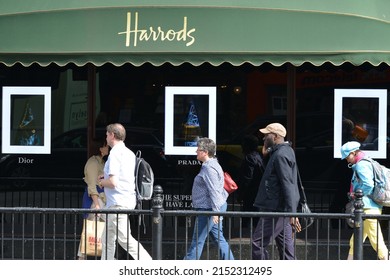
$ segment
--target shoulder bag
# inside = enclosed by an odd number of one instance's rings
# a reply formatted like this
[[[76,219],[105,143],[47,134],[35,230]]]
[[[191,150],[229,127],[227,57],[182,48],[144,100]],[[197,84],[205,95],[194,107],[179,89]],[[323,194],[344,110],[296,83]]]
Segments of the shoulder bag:
[[[300,199],[298,207],[298,211],[306,214],[310,214],[312,213],[307,203],[306,197],[302,181],[300,175],[299,171],[297,168],[298,181],[299,187]],[[314,223],[314,218],[312,217],[300,217],[299,221],[301,225],[301,230],[304,230],[309,227]]]
[[[233,180],[228,172],[224,172],[224,189],[230,194],[237,190],[238,188],[238,187],[235,181]]]

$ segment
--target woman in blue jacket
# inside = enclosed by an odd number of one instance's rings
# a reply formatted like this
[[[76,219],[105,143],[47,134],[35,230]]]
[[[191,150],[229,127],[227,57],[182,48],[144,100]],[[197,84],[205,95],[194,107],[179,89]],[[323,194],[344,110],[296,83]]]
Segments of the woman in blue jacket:
[[[364,205],[363,210],[365,214],[369,214],[380,215],[382,211],[382,207],[370,198],[368,195],[372,193],[374,186],[374,176],[372,164],[368,161],[362,159],[366,157],[365,153],[359,149],[360,147],[360,143],[355,141],[351,141],[344,144],[341,148],[341,160],[345,159],[354,172],[351,181],[351,193],[352,199],[354,193],[357,189],[361,189],[363,193],[363,201]],[[377,253],[379,259],[384,260],[388,260],[388,250],[384,241],[380,225],[376,219],[365,219],[363,226],[363,243],[367,237],[368,237],[372,247]],[[353,249],[354,236],[352,235],[350,242],[350,247],[348,257],[349,261],[353,259]]]

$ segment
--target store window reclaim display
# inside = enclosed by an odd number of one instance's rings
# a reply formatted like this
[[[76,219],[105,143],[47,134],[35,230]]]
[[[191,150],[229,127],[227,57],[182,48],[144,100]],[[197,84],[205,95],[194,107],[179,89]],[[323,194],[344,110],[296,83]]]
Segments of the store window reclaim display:
[[[236,67],[227,63],[217,66],[206,63],[196,66],[185,64],[176,67],[168,63],[157,67],[147,63],[140,66],[106,64],[96,68],[94,100],[87,91],[86,67],[52,65],[45,67],[35,65],[27,67],[0,65],[0,87],[2,91],[2,111],[12,108],[4,93],[4,87],[47,87],[51,89],[51,127],[45,132],[52,132],[48,140],[40,134],[40,145],[51,145],[51,153],[29,154],[22,150],[12,153],[2,147],[0,165],[0,187],[5,189],[15,184],[26,190],[53,190],[52,185],[63,186],[66,191],[72,189],[83,190],[83,168],[88,156],[88,134],[85,108],[93,108],[94,137],[103,137],[106,124],[121,121],[127,128],[126,144],[133,150],[142,150],[142,154],[154,169],[157,183],[163,187],[165,207],[169,209],[189,209],[191,205],[191,191],[193,179],[201,167],[195,155],[197,137],[205,136],[216,139],[217,147],[217,156],[223,168],[236,179],[242,159],[241,141],[246,134],[258,136],[260,149],[262,140],[257,130],[271,122],[279,122],[287,127],[287,121],[295,117],[295,136],[288,130],[287,137],[293,144],[309,201],[323,201],[312,208],[316,212],[340,212],[344,206],[350,178],[350,171],[340,159],[334,156],[335,141],[342,143],[342,113],[337,129],[334,125],[335,111],[340,104],[335,99],[335,89],[361,90],[374,89],[384,90],[388,94],[390,82],[390,71],[388,67],[364,65],[360,67],[334,66],[327,64],[317,67],[305,64],[296,68],[295,89],[296,93],[294,101],[297,115],[290,115],[284,104],[288,98],[286,66],[277,67],[267,64],[256,66],[245,64]],[[370,126],[355,124],[366,130],[368,134],[356,127],[355,135],[362,138],[368,146],[384,135],[388,135],[387,115],[382,115],[382,106],[388,102],[382,95],[359,96],[362,101],[343,95],[340,113],[349,110],[354,116],[360,107],[370,119]],[[13,124],[16,129],[20,124],[27,124],[32,114],[39,123],[39,114],[46,111],[46,106],[36,106],[36,100],[22,97]],[[381,154],[378,160],[389,167],[387,143],[385,149],[378,148]],[[234,194],[229,197],[229,207],[239,210],[241,205]],[[6,138],[4,116],[2,112],[2,143]],[[170,89],[174,90],[168,102],[166,93]],[[76,200],[66,207],[79,207]],[[198,94],[201,88],[208,90],[203,94]],[[339,141],[334,139],[336,133],[340,133]],[[43,129],[37,128],[38,133],[43,133]],[[71,93],[73,103],[68,102]],[[67,76],[66,84],[61,77]],[[188,91],[192,87],[197,91]],[[21,177],[30,179],[21,181]],[[180,90],[186,89],[184,95]]]
[[[334,154],[336,158],[341,158],[340,149],[341,145],[349,141],[357,141],[361,143],[361,148],[369,156],[373,158],[386,158],[387,128],[387,90],[379,89],[335,89],[335,135]]]
[[[197,140],[202,137],[208,137],[215,140],[216,130],[216,87],[166,87],[165,94],[165,154],[170,155],[194,155],[197,147]]]
[[[3,137],[2,142],[2,153],[7,153],[46,154],[50,154],[51,116],[51,91],[49,87],[3,87],[3,105],[2,110],[3,114],[2,119],[2,133]]]
[[[29,98],[28,96],[25,102],[24,110],[22,113],[21,121],[19,123],[16,133],[10,133],[17,135],[11,136],[11,145],[32,146],[41,146],[41,137],[37,131],[37,122],[31,105],[30,104]],[[40,126],[43,127],[42,123]]]
[[[182,125],[183,126],[184,142],[184,146],[192,146],[192,147],[197,145],[197,140],[202,137],[202,132],[201,127],[199,121],[198,114],[196,110],[194,101],[192,100],[190,101],[189,102],[189,107],[186,119]]]

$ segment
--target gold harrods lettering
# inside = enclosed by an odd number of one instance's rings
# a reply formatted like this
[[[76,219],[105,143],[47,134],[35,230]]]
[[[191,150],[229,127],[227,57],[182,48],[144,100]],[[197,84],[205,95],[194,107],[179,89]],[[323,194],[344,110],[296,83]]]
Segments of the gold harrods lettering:
[[[176,31],[172,29],[165,31],[159,26],[158,26],[156,31],[151,25],[148,29],[139,29],[138,22],[138,12],[135,13],[134,26],[132,29],[131,12],[127,12],[127,18],[126,31],[118,32],[118,35],[126,34],[126,47],[129,47],[131,43],[131,39],[133,38],[133,46],[136,48],[138,41],[150,41],[148,40],[156,41],[160,40],[161,41],[175,41],[173,40],[186,42],[186,47],[191,46],[195,42],[195,38],[192,34],[197,30],[194,28],[187,30],[187,17],[183,17],[183,29]]]

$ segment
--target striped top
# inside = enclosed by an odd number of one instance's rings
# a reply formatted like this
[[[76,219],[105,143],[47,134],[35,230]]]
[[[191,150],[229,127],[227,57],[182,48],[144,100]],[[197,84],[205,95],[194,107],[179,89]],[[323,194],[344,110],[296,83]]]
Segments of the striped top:
[[[201,168],[199,174],[195,177],[192,190],[192,203],[194,208],[207,209],[214,211],[220,211],[220,207],[225,203],[228,197],[228,193],[224,190],[224,180],[223,171],[221,167],[216,158],[211,158],[203,163]]]

